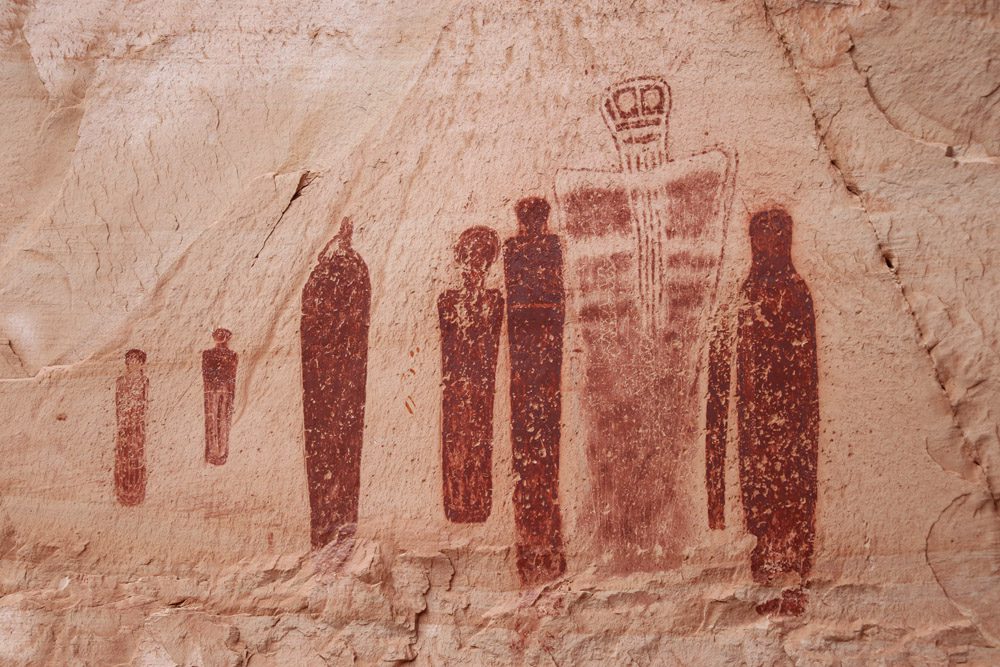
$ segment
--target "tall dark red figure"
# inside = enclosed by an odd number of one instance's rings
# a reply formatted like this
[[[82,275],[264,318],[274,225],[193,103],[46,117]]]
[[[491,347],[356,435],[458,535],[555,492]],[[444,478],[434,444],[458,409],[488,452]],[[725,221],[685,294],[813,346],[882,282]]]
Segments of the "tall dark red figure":
[[[140,349],[132,349],[125,353],[125,373],[117,378],[115,399],[117,424],[115,465],[114,474],[116,495],[121,505],[132,506],[140,504],[145,498],[147,476],[145,456],[149,379],[144,373],[146,354]]]
[[[448,520],[461,523],[484,522],[490,514],[492,494],[492,470],[493,409],[497,358],[503,313],[503,298],[499,290],[485,288],[486,274],[499,253],[499,238],[494,230],[484,227],[472,227],[462,233],[455,248],[457,262],[461,271],[462,287],[445,291],[439,296],[438,305],[442,359],[442,452],[444,509]]]
[[[750,560],[754,580],[765,586],[794,573],[802,586],[811,569],[814,550],[819,426],[818,370],[814,310],[809,290],[791,261],[792,219],[785,210],[775,209],[755,213],[748,226],[753,259],[750,271],[741,288],[735,344],[735,383],[740,481],[747,530],[758,539]],[[732,334],[722,327],[710,348],[706,446],[709,524],[713,528],[724,528],[724,485],[728,403],[731,390]],[[760,613],[800,614],[805,608],[805,590],[799,586],[786,590],[782,597],[757,606]]]
[[[234,408],[234,400],[238,357],[237,353],[227,347],[232,334],[228,329],[218,328],[212,334],[215,347],[202,351],[202,365],[204,389],[205,433],[205,458],[208,463],[215,465],[223,465],[227,460],[229,448],[229,438]]]
[[[511,365],[510,396],[511,400],[513,464],[515,475],[513,503],[517,538],[517,565],[522,583],[529,585],[555,578],[565,571],[565,562],[562,549],[560,506],[558,500],[562,351],[565,305],[562,249],[558,236],[548,233],[546,228],[550,207],[544,198],[526,198],[516,205],[519,233],[504,243],[504,261],[507,296],[507,318]]]
[[[363,260],[351,247],[352,223],[345,217],[337,235],[322,252],[303,290],[301,329],[305,457],[311,509],[311,540],[314,549],[352,534],[357,523],[365,407],[371,288],[368,270]]]

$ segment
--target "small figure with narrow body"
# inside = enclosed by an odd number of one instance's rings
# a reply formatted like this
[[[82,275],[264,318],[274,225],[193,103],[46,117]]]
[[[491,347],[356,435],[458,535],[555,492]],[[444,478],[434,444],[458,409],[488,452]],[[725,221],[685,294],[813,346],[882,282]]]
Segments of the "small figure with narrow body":
[[[147,474],[145,463],[145,451],[149,379],[144,373],[146,353],[138,349],[132,349],[125,353],[125,373],[117,378],[115,399],[117,425],[115,467],[114,472],[116,495],[121,505],[134,506],[142,503],[145,497]]]
[[[223,328],[218,328],[212,334],[216,347],[202,351],[202,365],[204,388],[205,432],[205,458],[208,463],[215,465],[224,465],[228,456],[230,431],[234,408],[234,400],[238,355],[227,346],[233,333]]]

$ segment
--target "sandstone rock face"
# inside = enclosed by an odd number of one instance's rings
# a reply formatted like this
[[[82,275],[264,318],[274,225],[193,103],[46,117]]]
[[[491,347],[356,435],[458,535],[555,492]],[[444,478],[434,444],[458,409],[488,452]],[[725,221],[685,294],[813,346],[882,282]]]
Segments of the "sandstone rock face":
[[[13,0],[0,10],[3,139],[0,143],[0,447],[0,663],[12,665],[325,665],[358,664],[919,665],[1000,663],[1000,309],[1000,143],[1000,6],[992,0],[583,2],[62,2]]]

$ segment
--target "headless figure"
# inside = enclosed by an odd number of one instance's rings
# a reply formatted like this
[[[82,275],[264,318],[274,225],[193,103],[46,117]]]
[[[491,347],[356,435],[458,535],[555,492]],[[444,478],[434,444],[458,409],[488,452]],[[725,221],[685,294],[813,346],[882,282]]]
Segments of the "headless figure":
[[[750,271],[741,288],[735,340],[723,325],[710,346],[706,447],[709,527],[724,529],[725,461],[730,392],[735,389],[741,493],[747,530],[758,539],[751,556],[751,569],[755,581],[763,586],[797,577],[796,587],[785,590],[782,597],[757,606],[758,613],[801,614],[805,608],[804,583],[811,569],[814,548],[819,424],[818,378],[814,310],[808,287],[796,272],[791,259],[792,219],[783,209],[755,213],[748,226],[753,259]],[[735,341],[735,387],[730,364]]]
[[[311,513],[311,544],[315,548],[353,536],[357,524],[365,406],[371,287],[367,268],[363,260],[351,247],[352,223],[345,217],[337,235],[322,252],[303,290],[301,332],[305,457]]]
[[[208,463],[215,465],[225,464],[228,456],[230,431],[234,408],[234,398],[238,355],[226,346],[232,334],[228,329],[218,328],[212,334],[216,347],[202,351],[202,365],[204,388],[205,430],[205,458]]]
[[[513,502],[517,541],[517,565],[522,584],[531,585],[555,578],[565,571],[565,561],[562,550],[560,506],[558,497],[563,327],[565,316],[562,250],[558,236],[547,233],[546,226],[550,208],[545,198],[528,198],[520,201],[516,208],[519,225],[518,235],[504,243],[504,260],[507,297],[507,315],[511,365],[511,402],[513,465],[516,479]]]
[[[494,230],[484,227],[472,227],[462,233],[454,250],[461,274],[462,287],[445,291],[439,296],[438,305],[442,358],[442,446],[444,512],[450,521],[462,523],[484,522],[491,512],[493,416],[496,366],[503,311],[503,299],[499,290],[484,288],[486,274],[499,253],[499,238]]]
[[[114,472],[116,495],[120,503],[127,506],[139,505],[144,499],[147,475],[144,452],[145,448],[149,381],[144,372],[146,355],[142,350],[132,349],[125,354],[125,373],[116,379],[116,415],[117,423],[115,468]]]

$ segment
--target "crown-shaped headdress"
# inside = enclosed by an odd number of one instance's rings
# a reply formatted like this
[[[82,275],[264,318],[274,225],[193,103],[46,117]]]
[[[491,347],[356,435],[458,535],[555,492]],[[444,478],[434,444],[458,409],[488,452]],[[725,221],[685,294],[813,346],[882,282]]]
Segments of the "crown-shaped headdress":
[[[666,160],[666,140],[671,99],[669,85],[659,77],[638,77],[625,80],[612,86],[606,92],[601,107],[602,115],[614,138],[623,162],[626,162],[626,156],[649,152],[654,156],[653,161],[658,163]]]

